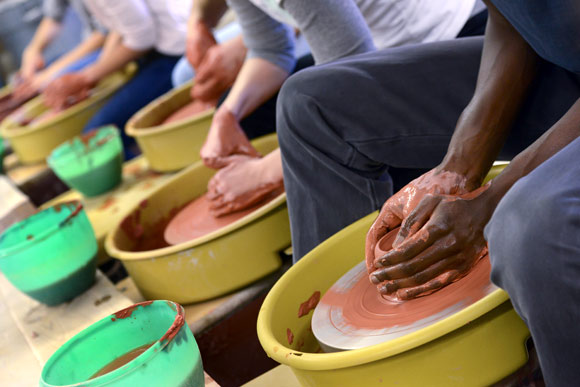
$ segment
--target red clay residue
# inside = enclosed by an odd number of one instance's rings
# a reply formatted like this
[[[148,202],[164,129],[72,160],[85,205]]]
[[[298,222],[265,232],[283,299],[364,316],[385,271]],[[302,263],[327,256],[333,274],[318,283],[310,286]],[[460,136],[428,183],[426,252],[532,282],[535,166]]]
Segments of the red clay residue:
[[[294,336],[290,328],[287,328],[287,338],[289,345],[293,345],[292,344],[294,340]]]
[[[145,209],[148,205],[148,200],[146,199],[144,200],[139,203],[139,207],[142,209]]]
[[[339,292],[332,288],[327,291],[320,302],[340,311],[345,323],[359,329],[383,329],[387,328],[402,329],[407,326],[442,312],[459,304],[463,308],[476,302],[486,296],[491,285],[490,280],[491,267],[488,256],[484,256],[475,266],[467,276],[427,296],[401,302],[393,301],[381,296],[374,285],[369,282],[366,272],[361,274],[352,287],[345,292]]]
[[[136,211],[129,215],[122,221],[120,226],[127,236],[130,239],[134,242],[129,250],[137,252],[154,250],[170,246],[166,241],[164,237],[164,231],[171,220],[184,206],[173,208],[167,216],[158,220],[152,224],[143,225],[141,222],[141,206]]]
[[[303,338],[299,338],[297,344],[297,348],[295,348],[299,351],[302,351],[302,349],[304,345],[304,340]]]
[[[93,130],[85,134],[80,137],[81,142],[87,147],[89,146],[90,142],[91,139],[97,135],[98,130]]]
[[[211,233],[225,227],[257,210],[276,197],[270,197],[246,209],[219,217],[216,217],[210,208],[211,203],[206,194],[205,194],[189,202],[175,217],[173,217],[164,232],[165,239],[170,245],[175,245],[187,242]]]
[[[132,305],[115,313],[114,314],[116,319],[124,319],[130,317],[135,310],[140,306],[145,307],[153,303],[153,301],[145,301],[147,302],[143,302]],[[116,320],[111,320],[114,321]]]
[[[320,300],[321,295],[320,291],[315,291],[308,300],[307,300],[300,305],[298,312],[298,317],[300,318],[307,315],[310,311],[315,309]]]
[[[116,198],[114,197],[108,197],[98,208],[99,211],[101,211],[105,210],[110,207],[116,202]]]
[[[170,342],[179,332],[185,322],[184,311],[182,307],[177,307],[177,314],[173,323],[171,327],[167,331],[160,339],[161,342],[166,341]]]
[[[146,182],[142,185],[142,190],[146,190],[154,186],[153,182],[149,181],[148,181]]]
[[[29,240],[29,241],[34,239],[34,237],[31,233],[30,235],[27,235],[26,239]]]

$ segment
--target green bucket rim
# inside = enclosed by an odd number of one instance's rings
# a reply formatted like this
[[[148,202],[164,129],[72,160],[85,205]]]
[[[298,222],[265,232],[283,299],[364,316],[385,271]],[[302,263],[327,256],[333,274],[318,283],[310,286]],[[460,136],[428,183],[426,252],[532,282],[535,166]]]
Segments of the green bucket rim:
[[[0,247],[0,259],[4,259],[14,254],[15,253],[23,251],[46,239],[54,234],[62,227],[69,223],[80,214],[83,208],[83,204],[78,200],[73,200],[57,204],[36,213],[14,224],[4,231],[0,236],[0,246],[3,238],[18,227],[22,223],[34,217],[36,217],[59,206],[65,206],[74,205],[75,207],[67,217],[58,223],[51,226],[34,236],[34,240],[30,241],[28,240],[24,240],[13,246],[3,249]]]
[[[100,379],[106,383],[113,383],[122,376],[134,372],[141,365],[149,361],[162,352],[163,349],[168,346],[173,339],[185,324],[185,313],[183,308],[180,304],[167,300],[152,300],[134,304],[107,316],[89,326],[76,334],[54,352],[43,367],[41,374],[41,382],[47,387],[81,387],[89,383],[94,381],[98,383]],[[89,335],[94,331],[100,329],[103,325],[113,323],[111,319],[116,318],[117,314],[137,309],[138,306],[145,307],[155,303],[165,303],[176,312],[175,319],[164,335],[155,341],[147,350],[124,365],[110,372],[95,378],[86,380],[73,384],[64,385],[60,384],[56,385],[45,382],[46,372],[69,347],[79,338],[83,336]],[[129,364],[133,366],[131,369],[128,368]],[[110,380],[104,380],[105,378]]]
[[[66,141],[53,150],[47,158],[46,162],[53,170],[61,165],[71,163],[69,162],[74,162],[79,159],[79,155],[72,151],[72,145],[75,140],[85,138],[89,134],[95,133],[95,138],[97,133],[104,132],[103,138],[99,139],[98,144],[93,143],[89,143],[85,152],[81,157],[88,157],[93,152],[103,146],[120,137],[120,130],[114,125],[107,125],[95,129],[83,135],[76,136],[70,140]],[[57,156],[61,151],[63,153]]]

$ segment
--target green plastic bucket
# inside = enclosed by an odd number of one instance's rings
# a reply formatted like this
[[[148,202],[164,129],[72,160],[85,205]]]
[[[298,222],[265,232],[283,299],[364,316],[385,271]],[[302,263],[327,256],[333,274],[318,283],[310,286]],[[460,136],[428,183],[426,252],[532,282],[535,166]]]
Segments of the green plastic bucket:
[[[65,203],[51,207],[11,226],[0,237],[0,269],[9,281],[22,292],[46,305],[55,305],[71,299],[83,292],[94,283],[96,268],[97,242],[92,227],[79,201]]]
[[[54,149],[47,159],[48,164],[58,177],[70,187],[80,192],[87,197],[97,196],[109,191],[119,185],[122,177],[123,147],[118,128],[111,126],[107,126],[87,133],[82,136],[78,136]]]
[[[54,353],[45,365],[41,375],[40,386],[81,386],[85,387],[106,386],[191,386],[200,387],[204,385],[203,367],[198,347],[191,331],[185,322],[183,308],[174,302],[158,300],[139,303],[102,319],[79,333],[67,342]],[[139,354],[124,365],[118,361],[129,353]],[[106,367],[117,360],[119,368],[113,369]],[[109,369],[109,373],[102,372],[104,368]]]

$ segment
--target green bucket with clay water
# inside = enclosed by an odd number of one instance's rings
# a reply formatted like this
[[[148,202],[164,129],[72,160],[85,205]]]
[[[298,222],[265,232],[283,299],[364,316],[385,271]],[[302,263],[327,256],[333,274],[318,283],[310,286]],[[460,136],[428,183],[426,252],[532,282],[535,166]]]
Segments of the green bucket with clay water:
[[[93,197],[109,191],[119,185],[122,179],[123,147],[119,131],[115,126],[106,126],[87,133],[82,136],[78,136],[62,144],[53,151],[47,159],[48,164],[58,177],[70,187],[78,191],[87,197]]]
[[[17,288],[31,297],[47,305],[56,305],[69,300],[82,293],[94,283],[96,270],[97,243],[92,227],[80,202],[74,201],[54,206],[33,215],[7,229],[0,237],[0,269],[7,279]]]
[[[180,305],[170,301],[159,300],[139,303],[111,315],[95,323],[79,333],[67,342],[52,355],[43,368],[40,383],[40,387],[72,386],[95,387],[99,386],[118,387],[125,386],[129,387],[140,386],[203,387],[204,383],[203,367],[198,347],[191,331],[185,322],[184,310]]]

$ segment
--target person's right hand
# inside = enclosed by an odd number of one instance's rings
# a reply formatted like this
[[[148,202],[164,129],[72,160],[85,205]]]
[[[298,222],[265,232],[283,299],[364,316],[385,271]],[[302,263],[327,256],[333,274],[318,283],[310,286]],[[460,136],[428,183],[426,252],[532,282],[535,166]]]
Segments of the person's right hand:
[[[241,38],[234,38],[222,44],[214,45],[208,49],[199,66],[196,70],[194,85],[191,90],[191,96],[194,100],[199,99],[206,101],[218,100],[225,91],[232,86],[244,62],[247,50]]]
[[[41,52],[35,49],[26,49],[23,54],[22,59],[22,63],[19,72],[19,76],[24,80],[28,80],[33,77],[35,73],[44,68],[45,62],[43,56]]]
[[[192,24],[188,29],[186,44],[186,57],[188,61],[197,72],[199,67],[209,48],[217,44],[217,43],[210,28],[204,23],[199,21]]]
[[[210,168],[219,169],[228,165],[240,155],[246,155],[252,157],[259,157],[259,153],[251,144],[235,117],[223,104],[215,113],[207,138],[200,152],[203,163]]]
[[[90,91],[95,84],[91,82],[80,72],[66,74],[49,83],[43,93],[45,103],[51,108],[57,110],[61,110],[73,105],[89,97]]]
[[[375,247],[379,240],[387,233],[400,225],[415,208],[427,194],[434,194],[457,195],[467,193],[466,185],[467,179],[466,177],[456,173],[435,168],[411,182],[404,187],[397,193],[388,199],[383,206],[377,218],[367,233],[365,247],[365,252],[366,264],[369,274],[375,270],[375,256]],[[399,235],[392,246],[396,247],[406,235]]]

